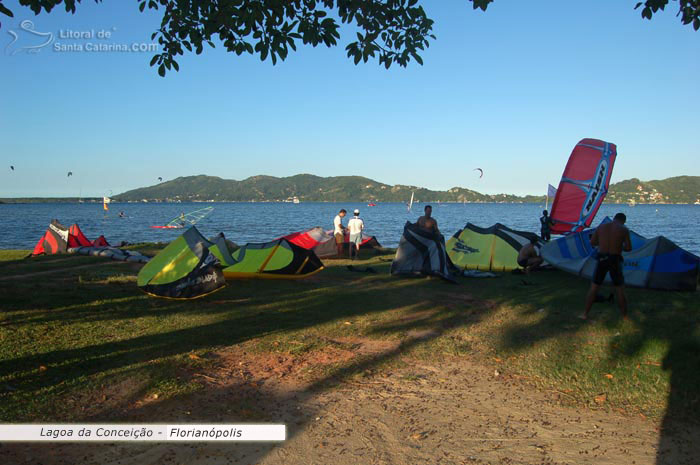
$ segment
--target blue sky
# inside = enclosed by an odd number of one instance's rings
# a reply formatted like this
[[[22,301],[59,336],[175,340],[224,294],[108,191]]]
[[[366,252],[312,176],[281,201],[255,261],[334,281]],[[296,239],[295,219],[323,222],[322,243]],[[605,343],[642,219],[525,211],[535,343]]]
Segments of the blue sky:
[[[645,180],[700,173],[696,161],[700,152],[698,99],[700,95],[700,33],[682,25],[672,9],[659,14],[651,21],[641,19],[633,1],[594,0],[583,2],[496,0],[486,12],[474,11],[466,0],[422,1],[435,26],[437,38],[423,56],[425,64],[388,70],[372,62],[355,66],[345,55],[344,47],[354,36],[353,28],[344,28],[338,48],[303,47],[275,66],[251,56],[236,56],[219,48],[180,57],[180,71],[161,79],[148,64],[153,53],[59,52],[46,48],[35,54],[9,54],[6,48],[22,20],[32,20],[36,31],[58,33],[62,30],[110,30],[109,43],[148,43],[160,20],[156,12],[139,13],[136,1],[83,2],[74,16],[57,10],[37,16],[12,1],[4,3],[15,12],[15,19],[0,19],[0,197],[29,196],[97,196],[154,184],[160,175],[165,179],[202,173],[236,180],[263,173],[281,177],[306,172],[322,176],[363,175],[388,184],[412,184],[441,190],[459,185],[488,193],[544,194],[547,183],[557,184],[572,148],[580,138],[593,137],[617,143],[619,153],[612,182],[635,177]],[[484,168],[485,176],[479,180],[474,167]],[[88,42],[56,38],[59,43]]]

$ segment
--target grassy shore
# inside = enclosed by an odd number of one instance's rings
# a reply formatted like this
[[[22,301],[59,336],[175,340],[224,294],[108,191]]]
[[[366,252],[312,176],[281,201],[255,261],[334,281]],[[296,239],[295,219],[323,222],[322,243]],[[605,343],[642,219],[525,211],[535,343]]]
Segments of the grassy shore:
[[[617,410],[659,418],[669,409],[675,414],[697,418],[700,406],[700,305],[697,292],[689,293],[628,290],[631,320],[622,321],[614,304],[596,304],[591,323],[578,320],[588,282],[554,270],[526,276],[507,274],[491,279],[460,278],[458,286],[436,279],[397,279],[388,273],[392,255],[379,255],[352,264],[360,267],[371,266],[377,273],[357,273],[347,270],[348,261],[328,261],[324,272],[302,281],[232,281],[226,288],[206,298],[193,301],[160,300],[141,293],[135,283],[139,265],[82,256],[58,256],[23,259],[30,251],[0,251],[0,421],[74,421],[99,418],[118,418],[121,411],[136,399],[156,395],[161,399],[187,395],[203,388],[188,372],[207,372],[208,354],[225,347],[245,344],[253,352],[298,354],[322,349],[357,337],[402,343],[395,355],[364,366],[366,370],[381,370],[392,364],[407,364],[412,360],[469,359],[523,379],[537,388],[559,392],[564,400],[575,405]],[[354,373],[340,360],[308,375],[329,380],[329,387]],[[140,250],[155,250],[146,244]]]

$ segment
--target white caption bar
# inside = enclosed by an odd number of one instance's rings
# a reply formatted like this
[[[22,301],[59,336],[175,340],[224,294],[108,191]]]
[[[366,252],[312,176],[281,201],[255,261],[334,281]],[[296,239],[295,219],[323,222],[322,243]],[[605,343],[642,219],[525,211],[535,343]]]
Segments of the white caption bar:
[[[185,441],[189,442],[208,441],[286,441],[286,426],[282,424],[179,424],[175,425],[157,424],[0,424],[0,442],[14,441],[80,442],[84,441],[103,442],[128,441]]]

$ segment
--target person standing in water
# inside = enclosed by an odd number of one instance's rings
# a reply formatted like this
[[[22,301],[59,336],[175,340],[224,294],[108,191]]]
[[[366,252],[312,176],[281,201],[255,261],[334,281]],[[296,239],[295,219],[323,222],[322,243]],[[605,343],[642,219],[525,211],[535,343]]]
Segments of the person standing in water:
[[[617,213],[612,222],[600,225],[595,231],[591,239],[591,246],[598,246],[597,263],[590,288],[586,297],[584,313],[579,317],[585,321],[596,298],[599,286],[603,283],[605,276],[609,273],[616,291],[617,299],[623,318],[627,320],[627,304],[624,292],[623,260],[622,251],[631,251],[631,240],[629,230],[625,227],[626,217],[623,213]]]
[[[349,220],[348,225],[348,229],[350,233],[349,246],[349,255],[352,260],[355,256],[359,256],[359,252],[360,246],[362,239],[362,232],[364,228],[364,224],[363,220],[358,217],[360,213],[359,209],[355,209],[353,218]]]
[[[339,259],[342,256],[344,239],[345,228],[342,223],[342,218],[346,216],[346,210],[342,208],[335,217],[333,222],[334,226],[334,237],[336,245],[337,255]]]
[[[432,208],[429,204],[424,207],[424,215],[417,220],[416,225],[420,228],[425,231],[434,234],[439,235],[441,234],[438,228],[437,221],[431,217],[432,212]]]
[[[554,222],[548,214],[548,210],[543,210],[542,218],[540,216],[541,230],[541,236],[542,240],[547,241],[551,240],[551,227]]]

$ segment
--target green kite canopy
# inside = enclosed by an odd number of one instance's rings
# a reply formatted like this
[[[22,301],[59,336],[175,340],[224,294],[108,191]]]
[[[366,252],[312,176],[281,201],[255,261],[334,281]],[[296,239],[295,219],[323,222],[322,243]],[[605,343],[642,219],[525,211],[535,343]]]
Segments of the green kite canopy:
[[[145,265],[138,274],[137,283],[142,290],[151,295],[179,299],[192,299],[206,295],[220,289],[225,286],[225,279],[218,265],[228,259],[232,260],[221,235],[222,241],[211,242],[202,236],[197,229],[193,226],[182,235],[173,241]]]
[[[224,276],[228,279],[252,278],[261,279],[295,279],[307,277],[322,270],[323,264],[313,251],[305,249],[290,242],[286,239],[281,238],[270,242],[246,244],[232,254],[235,263],[223,270]]]
[[[520,248],[529,243],[531,238],[540,239],[534,233],[513,230],[499,223],[487,228],[481,228],[468,222],[464,228],[456,232],[448,241],[446,245],[448,255],[455,266],[463,271],[468,269],[486,271],[511,271],[518,268],[517,259]]]

